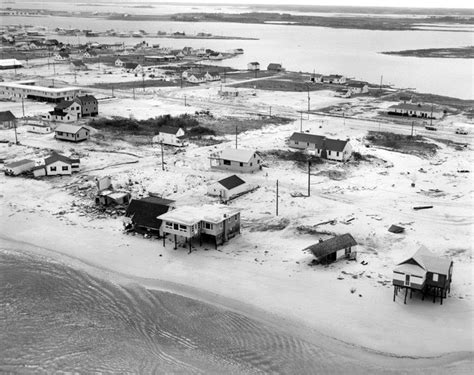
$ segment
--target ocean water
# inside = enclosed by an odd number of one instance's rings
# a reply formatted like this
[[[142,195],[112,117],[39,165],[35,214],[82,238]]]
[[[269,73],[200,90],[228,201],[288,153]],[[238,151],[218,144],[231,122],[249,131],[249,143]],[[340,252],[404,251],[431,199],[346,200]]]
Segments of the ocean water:
[[[356,353],[350,356],[326,349],[324,338],[314,338],[320,343],[309,342],[232,311],[167,292],[152,291],[136,285],[123,286],[99,279],[79,270],[35,256],[1,250],[0,255],[0,372],[27,373],[49,373],[56,372],[95,373],[226,374],[250,374],[261,373],[284,374],[385,374],[398,373],[397,366],[381,366],[369,362]],[[437,373],[437,369],[417,369],[416,373]]]

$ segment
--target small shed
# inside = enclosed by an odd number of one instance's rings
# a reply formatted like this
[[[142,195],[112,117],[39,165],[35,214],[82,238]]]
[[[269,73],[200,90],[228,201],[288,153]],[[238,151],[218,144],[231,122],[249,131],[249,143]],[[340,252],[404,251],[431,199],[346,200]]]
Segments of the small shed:
[[[332,238],[325,241],[321,240],[317,243],[310,246],[304,249],[304,251],[311,251],[315,257],[316,263],[320,263],[325,264],[335,261],[341,258],[356,259],[356,253],[353,249],[357,244],[357,243],[351,234],[347,233]]]
[[[232,175],[223,179],[210,184],[208,187],[208,195],[220,197],[224,202],[232,198],[249,190],[249,185],[242,179],[236,175]]]
[[[15,116],[11,111],[1,111],[0,114],[0,128],[4,128],[7,129],[15,127],[16,120],[17,120]]]

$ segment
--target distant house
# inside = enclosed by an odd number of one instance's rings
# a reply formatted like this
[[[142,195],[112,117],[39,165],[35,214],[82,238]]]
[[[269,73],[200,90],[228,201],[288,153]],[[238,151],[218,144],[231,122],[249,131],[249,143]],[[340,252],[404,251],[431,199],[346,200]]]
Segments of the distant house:
[[[156,197],[146,197],[148,198],[136,199],[132,199],[126,211],[125,216],[126,217],[125,222],[126,226],[131,228],[137,232],[154,233],[159,235],[163,235],[162,226],[162,221],[159,216],[175,208],[175,201]]]
[[[346,77],[341,75],[333,74],[329,75],[323,75],[321,80],[323,83],[336,84],[345,84],[346,82]]]
[[[284,70],[281,64],[277,63],[270,63],[267,68],[268,71],[274,71],[279,72]]]
[[[94,96],[90,95],[82,95],[84,96],[79,96],[75,99],[81,104],[81,117],[92,116],[92,117],[98,115],[99,111],[98,110],[98,101]]]
[[[90,134],[90,130],[84,126],[80,126],[65,124],[60,124],[55,130],[55,138],[59,140],[65,140],[74,142],[78,142],[89,139]]]
[[[352,147],[348,140],[329,139],[323,136],[307,133],[294,132],[289,139],[289,147],[307,151],[325,159],[340,161],[346,161],[351,157],[352,151]]]
[[[71,67],[75,70],[86,70],[88,69],[85,63],[80,60],[75,60],[71,61]]]
[[[369,87],[367,82],[349,82],[347,85],[348,90],[353,94],[364,94],[369,92]]]
[[[182,50],[183,54],[187,56],[193,54],[193,48],[188,46],[185,46]]]
[[[70,59],[70,55],[68,53],[64,52],[59,52],[54,55],[54,59],[58,61],[65,61]]]
[[[444,116],[444,112],[435,107],[428,105],[404,103],[394,105],[390,106],[387,113],[390,115],[395,115],[413,117],[423,118],[430,119],[439,119]]]
[[[249,62],[247,65],[247,69],[250,71],[258,71],[260,70],[260,66],[259,62]]]
[[[127,59],[123,58],[117,58],[115,61],[114,65],[118,67],[123,67],[128,61]]]
[[[421,291],[424,300],[425,295],[429,294],[433,295],[433,303],[436,297],[440,297],[440,304],[450,291],[450,287],[452,279],[453,260],[436,256],[427,249],[422,246],[413,256],[398,264],[394,269],[393,274],[394,296],[394,301],[400,289],[405,289],[405,297],[404,304],[406,301],[408,290],[410,290],[410,298],[413,291]]]
[[[66,100],[61,102],[55,106],[54,110],[49,112],[46,118],[51,121],[74,122],[78,120],[81,116],[81,106],[80,102],[76,99],[72,100]]]
[[[401,94],[399,97],[400,102],[403,103],[412,103],[413,99],[412,95],[405,94]]]
[[[17,119],[16,118],[11,111],[3,111],[1,112],[0,113],[0,128],[2,128],[7,129],[15,127]]]
[[[141,65],[137,63],[129,62],[127,62],[123,65],[124,69],[128,72],[135,73],[141,72],[143,69]]]
[[[240,233],[240,210],[224,205],[203,205],[195,207],[185,206],[179,207],[157,217],[163,221],[162,230],[164,235],[171,234],[174,238],[175,248],[177,248],[178,240],[188,244],[190,251],[192,246],[192,240],[197,237],[200,241],[208,239],[215,243],[216,248],[221,244]]]
[[[83,58],[93,58],[97,57],[97,52],[93,50],[87,50],[89,51],[85,51],[83,55]]]
[[[210,157],[210,162],[211,168],[215,168],[233,171],[243,173],[252,173],[262,168],[262,163],[263,161],[261,157],[255,150],[236,149],[227,149],[219,153],[213,154]]]
[[[206,77],[205,73],[190,73],[192,74],[188,74],[187,79],[188,82],[195,84],[197,84],[206,82]]]
[[[224,57],[222,53],[216,52],[210,52],[208,56],[209,60],[222,60]]]
[[[43,134],[48,134],[52,132],[52,128],[51,126],[47,124],[37,123],[29,123],[25,125],[25,126],[28,132]]]
[[[321,74],[312,74],[310,80],[312,82],[317,83],[321,83],[323,78],[323,75]]]
[[[16,176],[22,173],[27,172],[31,170],[35,167],[35,162],[32,160],[27,159],[23,159],[18,161],[17,161],[6,164],[5,163],[4,169],[5,175],[14,176]]]
[[[250,190],[250,185],[242,179],[236,175],[232,175],[223,179],[210,184],[207,190],[208,195],[221,197],[219,198],[225,202],[232,198]]]
[[[221,77],[218,71],[207,71],[204,76],[205,76],[207,82],[208,81],[217,81],[221,80]]]
[[[317,243],[305,248],[304,251],[309,251],[315,256],[315,263],[320,264],[327,264],[341,258],[352,259],[356,259],[356,251],[353,250],[357,243],[350,233],[345,234],[334,237],[325,241],[321,240]]]
[[[4,70],[22,68],[23,66],[23,64],[19,61],[16,59],[0,59],[0,70]]]
[[[223,87],[219,89],[218,94],[223,97],[235,97],[239,96],[239,92],[238,88],[230,87]]]
[[[185,145],[184,141],[185,133],[183,129],[179,127],[163,126],[159,129],[159,133],[153,138],[153,143],[162,143],[167,145],[178,146],[183,146]]]
[[[54,153],[50,157],[46,158],[44,165],[34,168],[33,173],[35,177],[45,176],[66,175],[71,175],[72,173],[79,172],[80,166],[80,159],[72,159],[60,154]]]

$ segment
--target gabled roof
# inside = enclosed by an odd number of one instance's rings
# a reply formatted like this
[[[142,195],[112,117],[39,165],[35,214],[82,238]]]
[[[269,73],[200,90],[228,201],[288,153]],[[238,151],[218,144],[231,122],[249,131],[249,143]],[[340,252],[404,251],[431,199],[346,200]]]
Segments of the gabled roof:
[[[59,52],[59,53],[58,55],[64,58],[69,58],[69,54],[64,52]]]
[[[260,65],[259,62],[249,62],[249,64],[254,65]]]
[[[324,241],[314,244],[303,250],[310,250],[316,258],[321,258],[326,256],[339,250],[340,250],[357,245],[357,243],[350,233],[345,233],[347,234],[340,235]]]
[[[82,61],[78,60],[73,60],[72,63],[74,66],[81,67],[86,66]]]
[[[245,184],[245,181],[240,178],[236,175],[233,175],[218,181],[219,185],[220,184],[227,189],[230,190],[237,187],[242,185]]]
[[[84,96],[79,96],[75,98],[81,102],[81,104],[83,104],[89,102],[97,102],[97,100],[94,96],[90,95],[82,95]]]
[[[0,122],[12,121],[16,119],[16,118],[12,113],[11,111],[4,111],[0,112]]]
[[[157,217],[169,211],[169,206],[176,201],[155,197],[146,197],[148,198],[136,199],[132,199],[132,200],[127,208],[125,215],[127,217],[132,217],[133,222],[137,225],[157,229],[159,229],[161,225],[161,219],[157,219]]]
[[[193,225],[203,221],[215,224],[222,222],[226,218],[234,215],[240,212],[240,209],[235,208],[224,205],[217,204],[213,205],[207,204],[206,205],[196,206],[181,206],[160,216],[160,219],[184,225]]]
[[[201,79],[205,79],[205,73],[199,73],[193,72],[189,74],[188,75],[188,79],[193,76],[198,79],[201,78]]]
[[[341,152],[343,151],[348,141],[346,140],[331,139],[323,136],[307,133],[304,133],[294,132],[290,138],[290,140],[315,144],[316,149],[325,149],[330,151]]]
[[[450,266],[452,262],[452,260],[446,258],[438,257],[431,253],[427,248],[422,246],[412,257],[407,259],[399,264],[398,266],[415,262],[427,272],[437,273],[439,274],[448,275]]]
[[[173,134],[176,135],[180,129],[183,129],[179,127],[165,126],[163,126],[159,128],[159,133]]]
[[[255,150],[237,149],[224,149],[221,153],[219,157],[221,159],[232,160],[234,161],[248,163],[256,152]]]
[[[267,68],[268,69],[279,69],[283,66],[281,64],[275,63],[270,63]]]
[[[5,168],[13,168],[26,164],[30,163],[34,163],[34,161],[27,159],[23,159],[18,161],[17,161],[7,164],[5,164]]]
[[[87,129],[86,127],[78,125],[64,124],[60,124],[55,130],[55,132],[59,132],[70,133],[75,134],[81,130],[82,128]]]
[[[73,100],[66,100],[57,104],[54,109],[57,110],[61,110],[65,109],[69,107],[73,104],[75,104],[77,103]]]
[[[49,165],[54,163],[58,161],[61,161],[67,164],[79,163],[81,161],[78,159],[72,159],[60,154],[54,153],[52,155],[45,159],[45,165]]]
[[[127,69],[134,69],[138,67],[140,65],[137,63],[129,62],[125,62],[124,67]]]

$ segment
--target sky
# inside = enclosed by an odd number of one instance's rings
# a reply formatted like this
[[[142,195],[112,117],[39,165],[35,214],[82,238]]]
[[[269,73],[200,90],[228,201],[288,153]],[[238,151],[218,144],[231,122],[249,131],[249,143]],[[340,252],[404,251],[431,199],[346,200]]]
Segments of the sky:
[[[373,6],[396,7],[410,7],[433,8],[469,8],[474,9],[474,0],[387,0],[240,0],[242,1],[234,0],[168,0],[168,2],[185,3],[212,3],[235,4],[270,4],[313,5],[330,5],[335,6],[339,5],[350,6]],[[134,2],[147,2],[147,0],[140,1],[141,0],[131,0]],[[154,2],[160,2],[157,0],[148,0]]]

